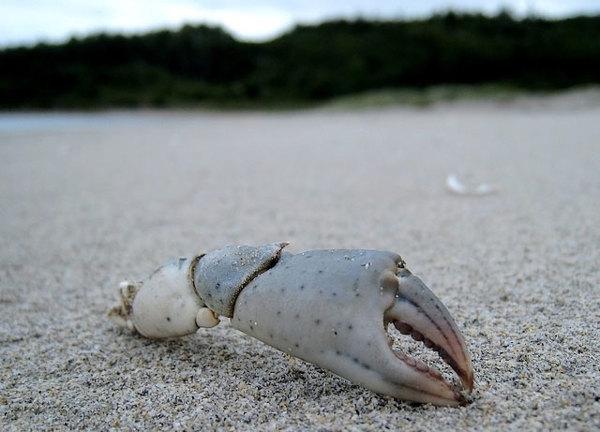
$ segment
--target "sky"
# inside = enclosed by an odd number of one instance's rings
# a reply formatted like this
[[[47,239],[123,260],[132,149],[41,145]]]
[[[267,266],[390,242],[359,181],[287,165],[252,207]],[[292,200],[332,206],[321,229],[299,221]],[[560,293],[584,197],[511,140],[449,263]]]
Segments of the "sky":
[[[220,26],[240,40],[261,41],[273,38],[290,29],[297,23],[310,24],[334,18],[354,18],[358,17],[384,19],[425,17],[435,13],[449,10],[482,12],[491,15],[503,9],[511,10],[516,16],[535,15],[554,18],[584,14],[600,14],[600,0],[420,0],[416,1],[400,0],[245,0],[33,0],[0,0],[0,46],[30,45],[39,42],[62,42],[71,37],[80,37],[99,32],[131,34],[166,28],[176,29],[185,24],[198,24],[203,23]]]

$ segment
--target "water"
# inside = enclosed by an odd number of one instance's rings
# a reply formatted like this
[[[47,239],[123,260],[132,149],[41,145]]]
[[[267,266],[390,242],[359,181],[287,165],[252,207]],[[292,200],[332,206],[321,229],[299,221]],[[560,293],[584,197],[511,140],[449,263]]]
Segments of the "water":
[[[0,133],[11,133],[61,131],[67,131],[97,129],[102,129],[108,127],[115,127],[130,126],[135,123],[141,126],[154,123],[161,114],[160,113],[140,112],[95,112],[91,113],[69,112],[56,112],[46,113],[39,112],[35,113],[0,113]]]

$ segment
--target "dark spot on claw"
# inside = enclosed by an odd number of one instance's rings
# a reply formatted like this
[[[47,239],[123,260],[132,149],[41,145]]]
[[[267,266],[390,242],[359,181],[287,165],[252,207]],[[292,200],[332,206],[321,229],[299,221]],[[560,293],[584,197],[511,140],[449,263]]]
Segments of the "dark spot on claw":
[[[409,326],[411,325],[399,321],[395,321],[394,324],[394,325],[398,331],[405,335],[411,334],[412,330],[412,326]]]
[[[320,319],[316,319],[315,322],[315,324],[319,325],[321,322],[321,320]]]
[[[171,318],[170,317],[166,317],[166,319],[169,323],[171,320]]]
[[[454,395],[456,400],[461,406],[466,406],[467,404],[467,399],[457,392],[456,391]]]
[[[436,351],[437,351],[442,359],[447,362],[449,359],[450,361],[450,357],[448,354],[443,348],[439,347],[437,347]]]
[[[414,329],[411,333],[412,338],[417,341],[423,341],[424,339],[424,335],[419,332],[415,330]]]

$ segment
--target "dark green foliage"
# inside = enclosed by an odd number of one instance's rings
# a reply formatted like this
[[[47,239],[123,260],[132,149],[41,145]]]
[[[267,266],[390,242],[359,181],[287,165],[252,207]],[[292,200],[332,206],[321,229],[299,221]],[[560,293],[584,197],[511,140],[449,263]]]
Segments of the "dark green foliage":
[[[186,26],[178,31],[161,31],[139,36],[97,35],[59,45],[41,44],[31,48],[11,48],[0,51],[0,108],[73,108],[123,106],[228,105],[308,103],[342,95],[384,88],[426,87],[431,85],[496,83],[528,89],[556,89],[600,82],[600,17],[580,17],[554,21],[532,18],[516,20],[506,13],[493,17],[449,13],[421,21],[375,22],[362,20],[329,22],[316,26],[299,26],[280,38],[261,44],[243,43],[235,40],[221,29],[207,26]]]

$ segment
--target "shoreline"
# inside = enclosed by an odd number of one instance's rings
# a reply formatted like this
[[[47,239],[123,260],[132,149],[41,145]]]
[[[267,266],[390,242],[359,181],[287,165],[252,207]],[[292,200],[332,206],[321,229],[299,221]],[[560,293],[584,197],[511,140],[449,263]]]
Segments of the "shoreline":
[[[595,85],[575,87],[561,90],[533,91],[490,85],[468,86],[454,86],[435,86],[422,89],[384,89],[338,97],[326,101],[310,103],[256,104],[236,103],[178,106],[155,107],[150,106],[78,108],[68,109],[55,108],[45,109],[17,109],[0,110],[0,116],[23,114],[95,114],[118,113],[208,113],[252,113],[271,114],[318,111],[341,111],[370,110],[390,108],[407,109],[431,109],[447,106],[458,107],[471,104],[507,107],[523,105],[538,108],[584,108],[600,106],[600,86]]]

